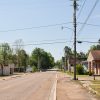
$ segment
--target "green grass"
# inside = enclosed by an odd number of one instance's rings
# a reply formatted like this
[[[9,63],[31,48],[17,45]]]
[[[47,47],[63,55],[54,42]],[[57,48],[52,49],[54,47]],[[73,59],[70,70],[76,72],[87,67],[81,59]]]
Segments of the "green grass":
[[[94,83],[92,84],[100,84],[100,80],[94,80],[90,82]]]
[[[66,72],[67,74],[73,76],[74,74],[67,71]]]
[[[90,85],[91,88],[98,92],[99,96],[100,94],[100,85],[96,85],[98,84],[94,85]]]
[[[90,75],[76,75],[79,77],[88,77]]]
[[[88,77],[90,75],[78,75],[76,74],[77,77]],[[74,74],[75,73],[66,72],[67,74],[73,76]]]
[[[99,96],[100,94],[100,80],[95,80],[91,81],[92,83],[92,85],[90,85],[91,88],[98,92]]]

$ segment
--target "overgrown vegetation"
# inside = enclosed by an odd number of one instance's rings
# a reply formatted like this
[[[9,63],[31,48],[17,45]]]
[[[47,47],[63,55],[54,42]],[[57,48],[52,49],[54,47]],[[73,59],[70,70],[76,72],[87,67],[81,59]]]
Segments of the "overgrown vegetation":
[[[76,69],[77,74],[80,75],[84,75],[84,69],[82,65],[81,64],[77,64]]]
[[[2,43],[0,46],[0,64],[4,65],[5,67],[5,65],[14,64],[16,68],[20,69],[21,67],[21,69],[24,68],[23,70],[27,70],[26,69],[29,65],[33,68],[33,72],[38,70],[45,69],[53,68],[55,63],[54,61],[54,57],[50,54],[52,53],[47,52],[40,48],[37,48],[33,49],[32,54],[29,56],[23,48],[22,40],[17,40],[15,43],[15,48],[11,48],[11,46],[7,43]]]
[[[38,70],[47,69],[53,68],[55,63],[54,64],[54,59],[52,55],[50,54],[52,53],[49,53],[40,48],[35,48],[32,52],[32,53],[30,57],[30,62],[31,66],[36,66],[36,67]]]
[[[36,66],[32,66],[32,72],[34,72],[38,71],[37,67]]]

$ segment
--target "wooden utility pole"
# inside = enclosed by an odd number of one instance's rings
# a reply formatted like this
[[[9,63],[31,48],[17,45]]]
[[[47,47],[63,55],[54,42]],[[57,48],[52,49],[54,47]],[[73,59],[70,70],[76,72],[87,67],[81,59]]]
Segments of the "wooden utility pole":
[[[78,0],[73,0],[73,9],[74,7],[73,19],[74,31],[74,80],[76,80],[76,26],[77,28],[76,23],[76,14],[77,6],[77,2],[76,1]]]

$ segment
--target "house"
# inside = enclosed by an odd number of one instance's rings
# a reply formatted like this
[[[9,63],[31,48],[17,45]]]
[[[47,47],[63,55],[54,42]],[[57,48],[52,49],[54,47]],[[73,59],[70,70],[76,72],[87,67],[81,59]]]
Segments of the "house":
[[[100,50],[93,50],[89,52],[88,59],[87,58],[88,64],[88,68],[89,72],[91,72],[95,74],[100,75]]]
[[[1,64],[0,65],[0,75],[10,75],[14,73],[14,64],[5,65],[5,66]]]
[[[68,69],[69,72],[74,72],[74,65],[75,61],[74,57],[69,57],[67,61]],[[78,59],[76,59],[76,64],[80,64],[82,62]]]

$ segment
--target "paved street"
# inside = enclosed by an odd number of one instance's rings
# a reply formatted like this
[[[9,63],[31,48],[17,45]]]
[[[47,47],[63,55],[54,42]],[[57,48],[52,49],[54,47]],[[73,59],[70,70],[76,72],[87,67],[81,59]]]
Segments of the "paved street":
[[[52,87],[55,81],[56,76],[56,72],[50,71],[46,72],[43,72],[30,74],[24,75],[23,75],[20,77],[9,78],[4,80],[0,80],[0,100],[49,100],[51,93]]]

